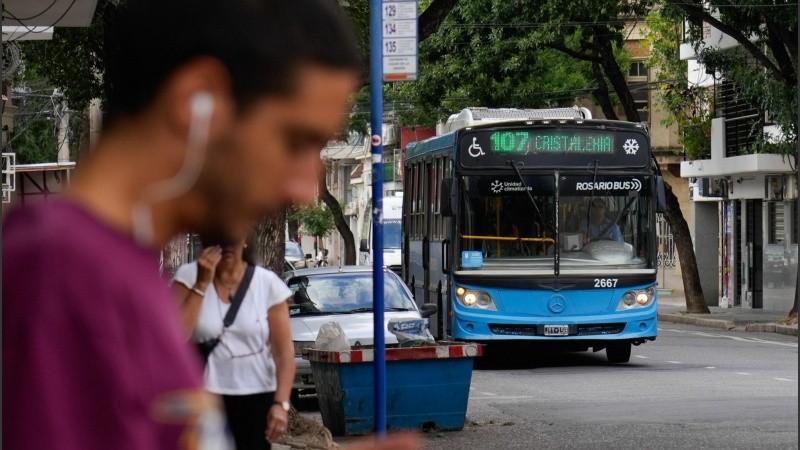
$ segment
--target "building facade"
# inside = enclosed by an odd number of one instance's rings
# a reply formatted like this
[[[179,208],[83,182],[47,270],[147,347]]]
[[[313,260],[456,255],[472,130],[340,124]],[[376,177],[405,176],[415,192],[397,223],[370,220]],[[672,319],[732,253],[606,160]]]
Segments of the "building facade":
[[[682,44],[681,59],[688,61],[690,82],[713,89],[715,107],[711,125],[711,152],[702,159],[681,162],[679,175],[689,181],[692,234],[695,242],[703,242],[702,246],[694,245],[706,300],[710,304],[726,307],[759,308],[766,310],[787,312],[792,308],[798,267],[797,215],[796,163],[793,156],[751,153],[750,149],[757,140],[779,135],[782,131],[769,121],[769,113],[748,104],[735,84],[707,71],[697,60],[697,56],[691,44]],[[703,30],[703,46],[724,49],[739,45],[731,37],[704,23]]]
[[[332,141],[322,150],[322,157],[328,168],[326,183],[330,192],[340,203],[344,217],[353,233],[357,255],[360,240],[369,238],[372,221],[372,166],[371,145],[367,135],[352,133],[347,141]],[[383,175],[384,183],[383,196],[390,196],[402,191],[402,181],[401,177],[402,161],[398,129],[392,123],[383,123],[383,160],[384,170]],[[322,246],[328,250],[328,261],[330,265],[344,264],[344,244],[339,232],[335,230],[323,239]],[[303,249],[307,247],[304,242]]]

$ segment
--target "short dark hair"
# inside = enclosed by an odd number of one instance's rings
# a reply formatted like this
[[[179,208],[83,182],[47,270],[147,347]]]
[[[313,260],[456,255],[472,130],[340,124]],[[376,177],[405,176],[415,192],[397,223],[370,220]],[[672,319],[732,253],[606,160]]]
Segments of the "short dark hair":
[[[161,86],[178,67],[198,57],[209,56],[220,60],[230,73],[235,101],[240,111],[246,109],[254,100],[264,96],[290,94],[297,69],[304,64],[316,64],[337,69],[361,70],[363,66],[356,38],[344,14],[334,0],[127,0],[107,16],[105,42],[106,123],[114,123],[118,117],[138,114],[152,102]]]

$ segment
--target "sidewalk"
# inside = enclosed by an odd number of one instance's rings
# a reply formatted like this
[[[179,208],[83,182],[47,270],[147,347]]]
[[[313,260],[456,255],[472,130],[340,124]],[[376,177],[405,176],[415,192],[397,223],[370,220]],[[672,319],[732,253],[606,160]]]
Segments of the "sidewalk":
[[[739,307],[725,308],[710,306],[711,314],[686,313],[685,300],[682,296],[662,296],[658,297],[658,321],[663,322],[680,323],[729,330],[739,330],[753,332],[770,332],[794,336],[798,336],[798,325],[785,325],[781,323],[786,316],[788,312],[777,312],[743,308]]]

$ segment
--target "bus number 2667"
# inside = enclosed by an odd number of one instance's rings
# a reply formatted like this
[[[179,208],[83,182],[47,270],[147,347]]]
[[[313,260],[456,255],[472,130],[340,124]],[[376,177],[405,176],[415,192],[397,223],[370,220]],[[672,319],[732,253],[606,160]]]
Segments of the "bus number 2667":
[[[616,287],[618,280],[619,279],[613,278],[603,279],[597,278],[595,279],[594,280],[594,287],[597,288],[611,288]]]

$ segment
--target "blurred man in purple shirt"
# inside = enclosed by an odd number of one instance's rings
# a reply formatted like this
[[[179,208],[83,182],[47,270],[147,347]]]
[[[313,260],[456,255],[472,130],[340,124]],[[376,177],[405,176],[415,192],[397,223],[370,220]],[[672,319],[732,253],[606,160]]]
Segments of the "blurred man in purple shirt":
[[[3,449],[96,450],[203,448],[225,449],[224,424],[214,400],[201,390],[200,363],[180,329],[176,307],[157,271],[158,252],[176,233],[192,230],[221,243],[243,239],[254,221],[284,208],[290,201],[307,201],[313,196],[321,167],[319,151],[340,129],[351,95],[359,83],[360,56],[350,30],[331,1],[233,0],[129,0],[110,15],[105,44],[106,121],[100,143],[82,163],[65,198],[11,212],[3,228]]]

